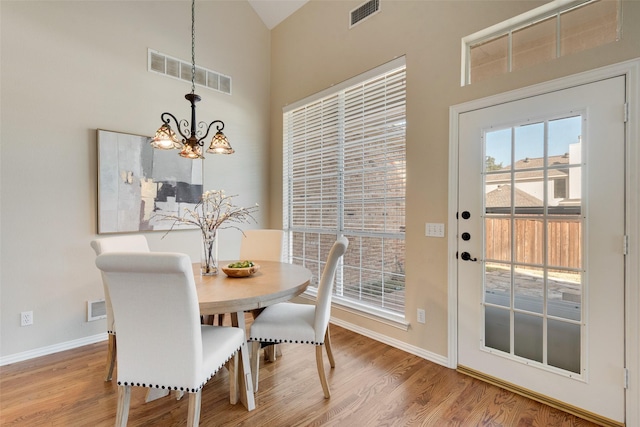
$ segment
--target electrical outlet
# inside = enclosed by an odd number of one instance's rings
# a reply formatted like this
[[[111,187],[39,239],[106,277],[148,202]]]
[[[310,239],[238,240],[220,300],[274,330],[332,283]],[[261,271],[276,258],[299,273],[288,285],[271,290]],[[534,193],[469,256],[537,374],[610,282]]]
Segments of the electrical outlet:
[[[28,326],[33,324],[33,311],[28,311],[24,312],[21,312],[21,326]]]
[[[425,310],[423,309],[417,309],[417,319],[418,323],[426,324],[426,317]]]

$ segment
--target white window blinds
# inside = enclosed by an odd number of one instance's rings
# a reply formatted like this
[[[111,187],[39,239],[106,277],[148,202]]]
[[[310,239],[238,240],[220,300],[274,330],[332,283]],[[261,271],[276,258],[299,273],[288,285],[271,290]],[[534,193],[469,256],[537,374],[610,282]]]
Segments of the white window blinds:
[[[404,316],[405,150],[405,90],[406,72],[403,58],[396,61],[294,105],[284,112],[284,224],[288,240],[288,257],[291,262],[303,265],[312,270],[316,287],[329,250],[338,235],[345,235],[351,243],[336,276],[334,299],[366,309],[381,310]]]

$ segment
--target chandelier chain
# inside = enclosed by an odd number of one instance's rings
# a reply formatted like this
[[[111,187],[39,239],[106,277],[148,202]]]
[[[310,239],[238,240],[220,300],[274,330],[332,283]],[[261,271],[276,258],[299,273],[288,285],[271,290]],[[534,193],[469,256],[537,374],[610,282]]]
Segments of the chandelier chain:
[[[192,73],[192,77],[191,81],[192,85],[192,89],[191,94],[195,93],[195,72],[196,68],[195,63],[195,0],[192,0],[192,29],[191,33],[192,39],[192,70],[191,68]]]

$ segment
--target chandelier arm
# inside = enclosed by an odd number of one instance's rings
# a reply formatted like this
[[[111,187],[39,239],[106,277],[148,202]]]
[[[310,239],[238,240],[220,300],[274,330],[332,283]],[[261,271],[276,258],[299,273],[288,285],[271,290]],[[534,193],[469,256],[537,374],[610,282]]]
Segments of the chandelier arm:
[[[183,137],[183,141],[182,142],[186,141],[188,138],[183,132],[181,128],[180,123],[176,117],[172,114],[168,112],[164,112],[161,116],[161,119],[165,124],[170,125],[170,118],[171,120],[172,118],[175,123],[175,128],[179,134]]]
[[[225,123],[220,120],[213,120],[208,126],[206,130],[206,131],[202,137],[198,139],[198,144],[202,146],[205,144],[201,142],[208,136],[208,135],[212,126],[216,123],[216,129],[219,133],[220,132],[224,129],[224,124]],[[204,122],[200,122],[198,127],[203,127],[207,124]]]

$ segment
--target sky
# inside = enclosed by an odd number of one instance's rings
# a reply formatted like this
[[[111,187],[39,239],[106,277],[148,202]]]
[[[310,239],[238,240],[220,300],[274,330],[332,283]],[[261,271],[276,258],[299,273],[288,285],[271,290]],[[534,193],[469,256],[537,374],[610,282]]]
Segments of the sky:
[[[582,123],[581,116],[572,117],[548,121],[548,156],[561,155],[569,152],[569,145],[578,142],[578,138],[581,134],[581,127]],[[544,121],[539,123],[529,124],[514,127],[515,132],[514,143],[516,161],[526,158],[539,158],[544,156]],[[511,127],[486,133],[486,139],[485,156],[495,157],[495,163],[507,166],[511,164]]]

